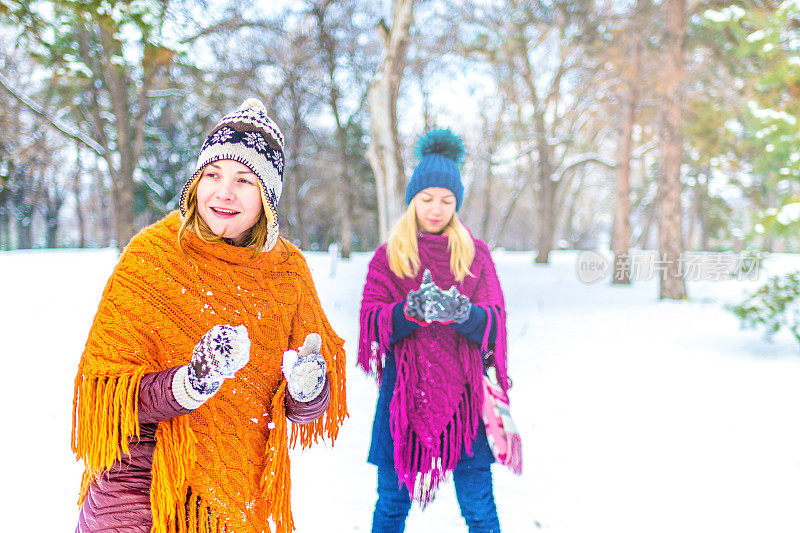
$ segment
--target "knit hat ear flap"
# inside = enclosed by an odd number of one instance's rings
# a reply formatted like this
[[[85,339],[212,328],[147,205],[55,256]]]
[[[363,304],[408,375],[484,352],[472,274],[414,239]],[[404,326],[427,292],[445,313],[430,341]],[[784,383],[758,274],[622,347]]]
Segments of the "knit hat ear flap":
[[[265,106],[254,97],[245,100],[237,110],[223,117],[212,130],[202,146],[194,172],[184,186],[179,201],[181,216],[185,217],[188,210],[188,192],[192,185],[201,175],[203,170],[208,164],[221,160],[234,160],[247,166],[257,177],[267,224],[268,233],[264,250],[269,251],[277,241],[279,233],[277,206],[282,190],[284,163],[284,137],[277,125],[267,114]]]
[[[279,235],[279,227],[277,221],[277,214],[274,223],[268,219],[267,222],[267,237],[265,242],[264,251],[270,251],[274,247],[277,242]]]

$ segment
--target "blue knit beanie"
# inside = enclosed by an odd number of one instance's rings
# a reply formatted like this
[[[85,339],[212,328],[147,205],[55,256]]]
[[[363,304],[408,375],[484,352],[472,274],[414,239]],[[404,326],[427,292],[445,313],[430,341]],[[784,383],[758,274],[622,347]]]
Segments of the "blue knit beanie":
[[[422,138],[417,145],[416,152],[420,161],[414,170],[406,190],[405,203],[409,204],[416,194],[429,187],[438,187],[447,189],[454,194],[457,202],[456,211],[462,206],[464,188],[460,176],[458,165],[463,160],[464,148],[461,139],[448,129],[439,129],[431,131]]]

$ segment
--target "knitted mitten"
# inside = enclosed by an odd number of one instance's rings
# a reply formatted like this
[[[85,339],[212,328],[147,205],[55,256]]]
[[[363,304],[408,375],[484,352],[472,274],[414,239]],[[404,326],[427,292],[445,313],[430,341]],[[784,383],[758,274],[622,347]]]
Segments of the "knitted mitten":
[[[194,348],[190,363],[177,371],[173,379],[172,389],[175,397],[179,404],[188,409],[195,409],[216,393],[224,379],[232,378],[236,372],[246,365],[250,356],[250,340],[245,326],[215,325],[205,334]]]
[[[435,321],[443,323],[462,323],[468,318],[472,304],[467,296],[461,294],[454,285],[446,291],[435,285],[435,289],[431,290],[424,303],[424,316],[426,321],[430,322]]]
[[[303,345],[298,351],[288,350],[284,352],[282,370],[287,380],[287,388],[291,396],[296,400],[303,402],[308,402],[316,398],[323,389],[327,367],[325,360],[320,353],[322,344],[320,334],[312,333],[307,335]]]
[[[404,312],[407,317],[423,325],[435,321],[443,323],[462,323],[468,318],[471,306],[469,298],[461,294],[455,286],[451,287],[447,292],[443,290],[433,282],[430,270],[426,269],[423,274],[423,281],[418,290],[408,292]]]
[[[432,280],[432,276],[430,270],[426,269],[423,274],[423,279],[419,289],[410,291],[407,295],[406,300],[406,304],[404,308],[404,312],[407,317],[421,324],[425,325],[426,321],[425,310],[427,301],[431,298],[433,292],[439,289]]]

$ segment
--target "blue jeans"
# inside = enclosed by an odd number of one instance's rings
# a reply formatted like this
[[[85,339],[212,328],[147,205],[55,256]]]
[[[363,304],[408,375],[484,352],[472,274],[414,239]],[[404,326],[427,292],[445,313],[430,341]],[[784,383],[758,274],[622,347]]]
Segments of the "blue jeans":
[[[457,500],[462,514],[468,527],[469,533],[500,533],[500,528],[493,493],[491,472],[488,466],[462,468],[456,467],[453,474]],[[405,528],[405,521],[411,506],[410,494],[405,486],[399,487],[399,480],[393,467],[378,466],[378,497],[373,516],[372,533],[402,533]]]

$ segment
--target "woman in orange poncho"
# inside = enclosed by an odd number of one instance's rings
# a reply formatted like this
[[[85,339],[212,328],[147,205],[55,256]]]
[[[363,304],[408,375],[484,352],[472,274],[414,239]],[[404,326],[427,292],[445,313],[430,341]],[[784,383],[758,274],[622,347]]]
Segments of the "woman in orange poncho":
[[[332,331],[321,307],[305,260],[298,249],[279,237],[275,207],[280,196],[284,161],[282,134],[259,101],[251,99],[220,121],[203,144],[195,172],[181,193],[180,213],[173,213],[139,233],[126,248],[105,289],[81,360],[75,384],[72,448],[86,466],[80,496],[79,532],[211,532],[248,533],[292,530],[288,446],[299,440],[305,447],[325,435],[334,440],[346,413],[343,341]],[[294,422],[289,438],[286,419]]]

